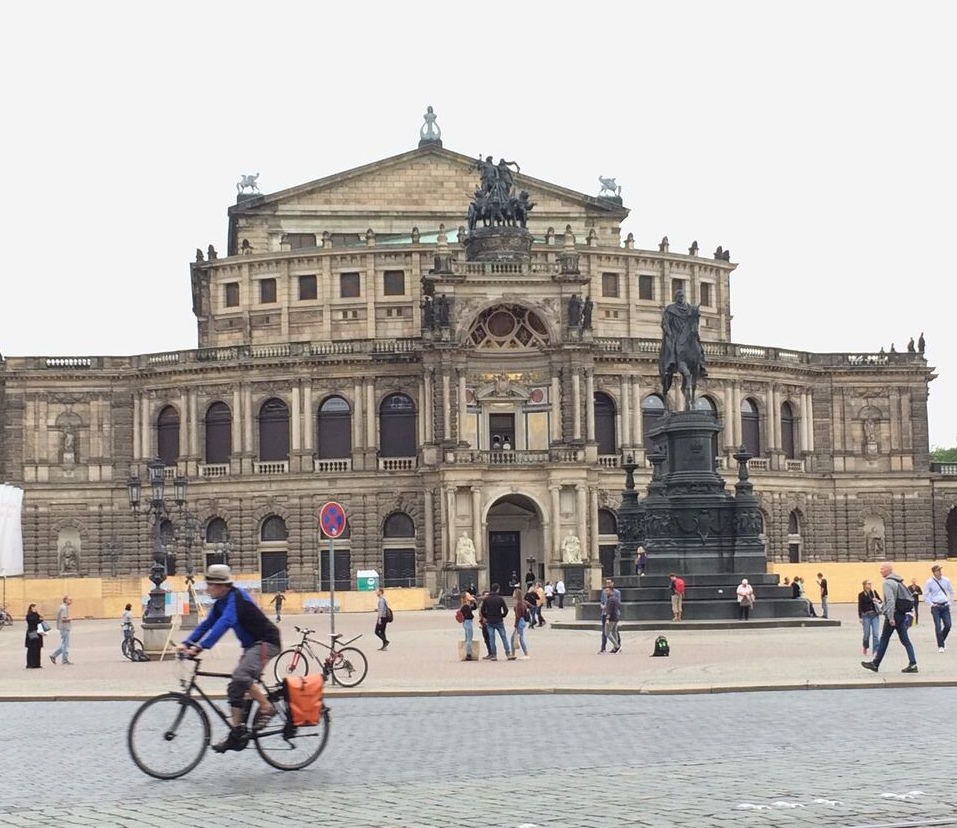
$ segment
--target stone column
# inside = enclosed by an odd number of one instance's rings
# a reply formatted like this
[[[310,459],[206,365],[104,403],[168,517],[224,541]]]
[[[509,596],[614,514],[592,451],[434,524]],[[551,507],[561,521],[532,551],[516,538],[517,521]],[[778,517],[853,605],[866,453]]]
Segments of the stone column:
[[[476,561],[480,563],[483,559],[484,538],[482,532],[481,499],[481,488],[474,485],[471,489],[472,500],[471,504],[472,514],[472,538],[476,554]]]
[[[560,493],[560,486],[554,485],[549,487],[551,499],[552,550],[546,550],[546,560],[550,560],[556,562],[560,562],[561,532]]]
[[[572,378],[573,416],[573,438],[577,440],[581,438],[581,406],[580,377],[577,371],[572,371]]]
[[[244,385],[242,389],[242,404],[243,412],[242,416],[244,429],[243,438],[243,451],[251,456],[255,454],[253,432],[252,395],[250,385]]]
[[[732,388],[732,398],[733,402],[732,407],[734,434],[734,438],[733,445],[736,447],[740,446],[742,441],[741,416],[741,392],[738,383],[734,382]]]
[[[189,433],[192,426],[189,414],[189,404],[187,391],[183,391],[180,396],[179,403],[180,417],[179,442],[178,453],[180,461],[184,461],[189,455]]]
[[[188,394],[189,415],[188,419],[189,425],[189,457],[193,459],[200,457],[201,453],[199,446],[199,426],[197,393],[195,388],[190,388]]]
[[[133,461],[138,460],[142,458],[141,443],[141,400],[139,394],[133,394]]]
[[[359,381],[355,381],[353,393],[354,399],[352,419],[353,449],[363,448],[365,444],[364,439],[365,430],[363,426],[362,386]]]
[[[240,389],[238,386],[233,388],[231,418],[232,416],[231,439],[232,443],[231,448],[231,455],[241,455],[244,450],[243,442],[244,426],[244,420],[242,414],[242,405]]]
[[[621,385],[620,396],[621,404],[618,418],[620,426],[620,447],[630,446],[631,444],[630,390],[631,378],[624,375],[621,379]]]
[[[423,413],[423,417],[425,421],[425,442],[430,443],[434,442],[433,431],[433,415],[434,407],[433,403],[434,391],[434,379],[432,369],[426,369],[424,377],[425,401],[425,405]]]
[[[731,447],[736,448],[735,439],[735,433],[734,396],[732,386],[728,382],[723,390],[725,413],[724,433],[725,448]]]
[[[291,454],[295,452],[301,451],[301,399],[299,386],[296,384],[292,386],[291,397]]]
[[[551,409],[550,426],[551,442],[560,442],[562,438],[561,394],[560,389],[560,381],[558,376],[553,374],[551,381]]]
[[[450,417],[451,415],[450,397],[451,389],[451,381],[448,370],[446,368],[442,373],[442,439],[447,440],[451,439]]]
[[[811,391],[806,392],[808,417],[808,444],[810,453],[815,451],[814,430],[813,397]]]
[[[141,428],[142,448],[142,457],[148,460],[153,458],[154,454],[152,447],[152,420],[151,415],[152,403],[148,395],[144,395],[141,410],[142,424]]]
[[[420,447],[426,443],[425,430],[426,419],[425,414],[426,408],[424,382],[420,379],[417,386],[417,398],[418,415],[416,419],[417,423],[417,439]]]
[[[458,371],[458,413],[457,440],[462,443],[466,430],[466,375],[464,367]]]
[[[439,503],[440,509],[440,552],[441,560],[448,562],[453,560],[452,550],[448,550],[448,532],[442,531],[449,523],[447,506],[448,502],[447,497],[442,496],[440,491]]]
[[[366,447],[371,450],[377,449],[376,430],[375,382],[373,378],[366,382]]]
[[[777,420],[776,398],[775,388],[773,383],[769,383],[767,394],[767,447],[772,450],[779,448]]]
[[[640,378],[637,376],[633,376],[633,408],[632,412],[633,420],[633,428],[632,430],[634,447],[643,448],[643,424],[642,419]]]
[[[447,522],[446,526],[448,541],[448,555],[447,560],[454,563],[454,554],[456,542],[456,490],[454,486],[450,486],[446,488],[446,496]]]
[[[587,508],[587,492],[584,484],[576,484],[576,533],[582,546],[583,552],[587,552],[587,524],[586,520]]]
[[[425,558],[427,562],[435,562],[434,536],[433,513],[433,494],[431,488],[424,488],[424,538]]]
[[[800,450],[803,452],[809,452],[809,438],[808,395],[806,391],[801,393],[800,408],[801,413],[800,434]]]
[[[585,372],[586,388],[585,392],[586,420],[586,438],[589,442],[595,440],[594,394],[594,371],[588,368]]]
[[[595,561],[599,560],[598,549],[599,546],[598,541],[599,532],[598,523],[598,489],[593,486],[590,490],[590,510],[589,510],[591,525],[590,539],[589,548],[586,560],[591,561]]]
[[[311,380],[306,380],[303,389],[303,406],[304,410],[303,423],[303,448],[311,455],[314,451],[313,438],[316,431],[316,421],[313,416],[312,393],[312,384]]]

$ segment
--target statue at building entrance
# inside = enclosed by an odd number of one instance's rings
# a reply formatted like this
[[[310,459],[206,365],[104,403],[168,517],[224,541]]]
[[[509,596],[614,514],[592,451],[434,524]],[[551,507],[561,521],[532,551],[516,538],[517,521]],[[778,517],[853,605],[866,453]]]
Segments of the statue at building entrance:
[[[699,379],[707,376],[705,358],[698,331],[700,312],[699,306],[686,303],[683,290],[679,289],[675,295],[675,301],[665,308],[661,321],[662,341],[659,362],[659,369],[665,406],[668,407],[668,393],[676,373],[682,377],[685,410],[692,410],[695,398],[696,386]]]

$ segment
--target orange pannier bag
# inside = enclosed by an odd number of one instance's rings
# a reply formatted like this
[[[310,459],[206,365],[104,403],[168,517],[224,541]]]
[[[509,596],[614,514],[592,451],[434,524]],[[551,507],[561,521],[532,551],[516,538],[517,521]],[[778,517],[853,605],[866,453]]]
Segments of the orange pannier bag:
[[[287,676],[284,680],[291,722],[297,726],[315,725],[319,723],[322,709],[322,696],[324,681],[321,673],[304,676]]]

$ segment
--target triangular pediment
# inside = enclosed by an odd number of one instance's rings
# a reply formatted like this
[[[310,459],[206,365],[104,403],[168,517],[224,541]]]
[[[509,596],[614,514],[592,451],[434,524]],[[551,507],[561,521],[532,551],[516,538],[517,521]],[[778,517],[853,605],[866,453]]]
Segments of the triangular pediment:
[[[423,233],[433,232],[443,223],[450,231],[465,223],[469,203],[479,182],[475,159],[431,144],[418,149],[274,193],[247,198],[229,209],[231,223],[249,227],[261,221],[268,222],[274,232],[278,224],[287,232],[352,232],[362,234],[369,228],[377,234],[407,233],[415,226]],[[569,223],[581,233],[587,217],[602,223],[620,224],[629,211],[619,205],[519,173],[515,179],[515,191],[527,190],[536,206],[529,217],[529,230],[542,236],[549,226],[560,234]]]

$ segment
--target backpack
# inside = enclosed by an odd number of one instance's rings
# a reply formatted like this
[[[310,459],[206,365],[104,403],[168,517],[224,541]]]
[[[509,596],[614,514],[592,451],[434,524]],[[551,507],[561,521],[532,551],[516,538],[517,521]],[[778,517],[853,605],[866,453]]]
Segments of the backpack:
[[[670,655],[670,646],[665,636],[658,636],[654,643],[654,650],[652,654],[653,657],[666,657]]]
[[[897,594],[895,600],[895,611],[907,613],[913,611],[915,604],[913,596],[902,582],[898,582]]]
[[[385,617],[385,621],[388,623],[392,623],[394,619],[392,608],[387,605]]]
[[[465,618],[461,608],[456,611],[455,616],[455,621],[460,624],[464,622]]]

